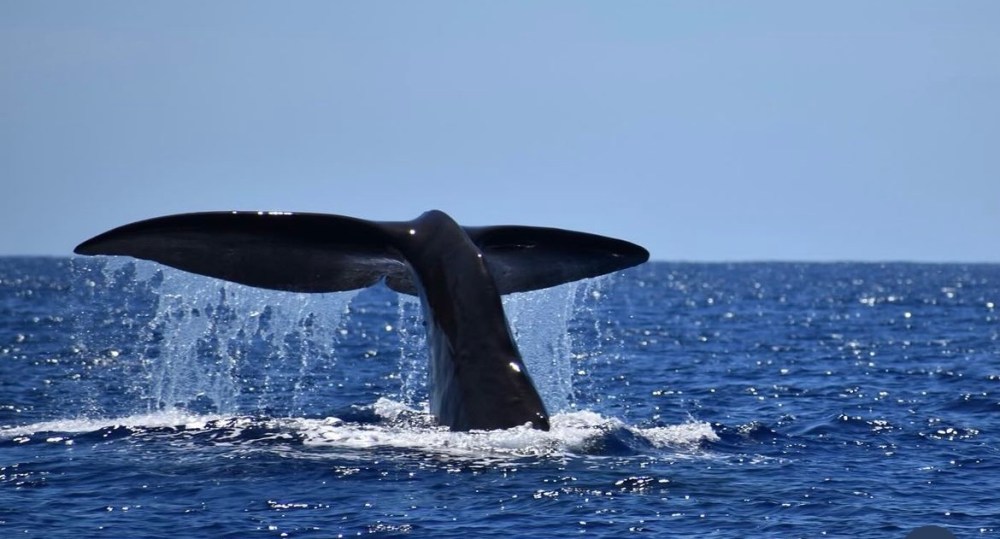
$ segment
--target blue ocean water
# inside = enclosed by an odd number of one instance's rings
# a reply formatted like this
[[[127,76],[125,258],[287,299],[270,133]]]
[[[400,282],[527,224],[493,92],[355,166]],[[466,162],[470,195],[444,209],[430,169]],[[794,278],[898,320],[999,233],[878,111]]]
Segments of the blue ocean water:
[[[426,412],[426,358],[417,303],[380,287],[350,294],[308,295],[262,291],[169,270],[154,264],[111,259],[0,258],[0,535],[7,537],[460,537],[471,536],[900,537],[921,525],[943,525],[959,537],[1000,534],[1000,301],[1000,265],[849,264],[647,264],[608,278],[507,297],[504,304],[531,373],[554,417],[551,433],[520,429],[483,433],[452,433],[434,426]]]

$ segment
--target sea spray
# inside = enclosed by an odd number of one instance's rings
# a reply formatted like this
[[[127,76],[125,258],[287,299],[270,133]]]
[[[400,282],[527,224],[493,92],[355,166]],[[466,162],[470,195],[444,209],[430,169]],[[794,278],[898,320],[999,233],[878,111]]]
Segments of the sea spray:
[[[573,399],[573,367],[571,361],[573,343],[568,331],[570,320],[574,314],[576,294],[580,284],[575,282],[547,289],[526,293],[511,294],[503,297],[504,307],[515,338],[531,377],[549,412],[553,413],[568,410]]]
[[[419,405],[426,402],[428,398],[427,386],[428,356],[426,345],[426,332],[423,325],[423,315],[419,301],[415,296],[398,295],[397,304],[398,317],[396,327],[400,339],[399,346],[399,359],[400,397],[403,402],[411,406]]]
[[[323,404],[330,392],[358,394],[358,405],[368,405],[380,396],[393,397],[414,408],[427,405],[427,349],[421,309],[417,298],[393,293],[383,287],[346,293],[302,294],[258,289],[194,275],[142,261],[123,261],[106,258],[94,280],[96,288],[106,287],[121,304],[98,316],[102,325],[114,324],[117,343],[87,342],[94,349],[115,348],[122,350],[123,391],[136,395],[134,414],[176,409],[201,413],[287,415],[312,415],[333,412]],[[551,414],[575,409],[574,382],[589,373],[591,363],[607,360],[602,343],[609,340],[599,319],[602,279],[571,283],[544,290],[504,296],[504,305],[513,333],[533,379]]]
[[[128,307],[111,309],[122,317],[120,329],[113,334],[130,348],[132,361],[123,377],[134,385],[126,390],[140,394],[147,411],[185,409],[197,412],[232,413],[249,410],[288,414],[301,411],[298,400],[317,363],[328,366],[335,362],[335,337],[354,293],[320,294],[296,294],[258,289],[197,276],[145,262],[120,262],[110,258],[102,270],[104,286],[133,302]],[[291,402],[281,395],[293,395]],[[102,348],[107,343],[92,343]]]

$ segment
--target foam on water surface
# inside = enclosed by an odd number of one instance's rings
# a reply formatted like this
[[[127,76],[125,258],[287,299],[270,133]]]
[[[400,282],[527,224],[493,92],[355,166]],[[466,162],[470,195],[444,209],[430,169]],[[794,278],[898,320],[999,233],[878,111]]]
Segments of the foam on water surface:
[[[673,426],[645,428],[627,425],[618,420],[587,411],[553,414],[550,431],[540,431],[526,426],[490,431],[453,432],[436,425],[427,411],[410,408],[398,401],[380,399],[370,407],[380,420],[369,423],[346,421],[337,417],[317,418],[271,418],[190,414],[174,410],[116,418],[66,419],[0,429],[0,440],[21,443],[46,441],[72,443],[74,437],[124,428],[137,435],[147,433],[183,433],[185,444],[192,433],[226,431],[226,436],[210,438],[215,445],[218,441],[250,444],[265,439],[273,439],[275,433],[281,433],[285,439],[294,439],[309,447],[329,450],[340,459],[349,451],[358,458],[370,458],[372,453],[389,449],[471,461],[514,459],[525,457],[568,457],[576,455],[600,455],[610,439],[619,444],[623,438],[636,437],[653,457],[658,450],[673,449],[676,453],[698,454],[700,444],[719,440],[711,426],[703,422],[692,422]]]
[[[618,420],[587,411],[556,413],[551,418],[551,430],[541,431],[526,426],[491,431],[452,432],[442,427],[433,425],[433,420],[424,411],[400,408],[400,403],[382,399],[374,405],[376,413],[388,421],[383,425],[352,425],[336,419],[314,420],[299,420],[295,423],[305,436],[305,443],[310,445],[356,449],[366,449],[375,447],[417,450],[459,457],[507,456],[511,457],[534,456],[567,456],[577,454],[591,454],[595,452],[594,444],[602,438],[623,431],[639,437],[654,448],[695,448],[702,442],[718,440],[710,425],[698,422],[668,427],[643,428],[627,425]]]

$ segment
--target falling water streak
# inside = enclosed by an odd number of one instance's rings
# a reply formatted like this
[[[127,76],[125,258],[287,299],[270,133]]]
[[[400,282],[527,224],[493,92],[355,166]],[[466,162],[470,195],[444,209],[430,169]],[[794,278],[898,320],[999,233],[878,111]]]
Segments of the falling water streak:
[[[297,314],[305,339],[300,355],[298,375],[293,385],[291,413],[301,415],[301,396],[303,392],[303,383],[309,373],[308,370],[310,357],[315,356],[320,356],[322,353],[320,347],[315,345],[315,338],[313,330],[316,316],[306,310],[307,304],[302,304]]]
[[[591,357],[600,359],[607,363],[615,362],[621,358],[621,350],[623,343],[617,327],[613,325],[612,321],[601,317],[595,314],[592,318],[595,337]],[[605,308],[602,304],[607,298],[604,291],[609,288],[613,277],[607,275],[586,281],[583,290],[583,301],[585,305],[589,305],[588,309],[594,313],[603,312]]]
[[[399,374],[401,383],[400,390],[401,402],[411,406],[418,405],[427,398],[426,388],[427,376],[426,332],[422,324],[422,310],[418,299],[412,296],[399,295],[397,306],[398,316],[396,326],[400,338],[399,351]]]
[[[585,396],[588,401],[599,402],[605,397],[597,389],[603,386],[603,380],[595,380],[595,374],[608,371],[607,367],[620,360],[623,343],[617,335],[616,329],[603,315],[607,308],[605,303],[608,298],[604,291],[611,287],[613,276],[602,276],[580,282],[576,290],[575,303],[575,315],[568,333],[574,343],[572,369],[574,373],[574,387],[576,395]]]
[[[344,293],[315,295],[299,294],[295,304],[299,307],[290,319],[295,321],[295,327],[285,327],[287,333],[279,340],[281,353],[287,358],[290,352],[289,347],[297,342],[298,346],[292,349],[298,356],[298,371],[293,384],[291,413],[302,413],[301,402],[304,391],[304,383],[312,374],[309,367],[322,361],[335,361],[336,344],[335,335],[344,322],[351,303],[358,293],[353,291]]]
[[[538,390],[550,412],[568,411],[573,400],[573,373],[571,361],[573,342],[568,330],[570,320],[574,313],[576,293],[580,283],[576,282],[529,293],[513,294],[504,297],[504,306],[514,336],[527,367]]]

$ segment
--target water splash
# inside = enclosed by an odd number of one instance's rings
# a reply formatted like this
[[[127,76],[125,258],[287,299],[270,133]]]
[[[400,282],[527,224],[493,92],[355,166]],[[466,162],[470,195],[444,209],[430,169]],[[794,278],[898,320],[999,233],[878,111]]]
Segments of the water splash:
[[[551,288],[527,293],[509,294],[502,299],[516,341],[536,387],[550,413],[568,410],[573,399],[573,367],[571,361],[573,353],[573,341],[569,332],[570,321],[575,313],[576,298],[580,283],[574,282]]]
[[[263,290],[196,276],[143,262],[108,262],[103,271],[110,288],[124,296],[145,297],[154,310],[143,324],[127,323],[117,335],[121,339],[135,339],[135,364],[140,375],[136,388],[149,411],[183,409],[205,413],[232,413],[241,408],[276,409],[288,412],[301,411],[298,401],[316,363],[336,364],[335,337],[355,293],[321,294],[293,294]],[[291,403],[285,402],[287,394],[292,396]]]
[[[204,413],[263,413],[267,415],[295,415],[328,413],[343,406],[333,400],[365,404],[383,395],[413,407],[427,406],[427,350],[421,310],[418,300],[378,287],[361,292],[326,294],[301,294],[263,290],[201,277],[142,261],[124,261],[104,258],[97,288],[105,288],[106,301],[123,302],[108,313],[102,323],[114,325],[114,331],[94,333],[117,339],[120,343],[88,343],[94,348],[119,348],[124,355],[124,376],[145,413],[173,409]],[[573,348],[602,342],[571,329],[596,315],[593,300],[602,281],[584,281],[533,292],[508,295],[502,298],[513,332],[535,384],[552,414],[575,409],[574,378],[579,372],[573,362],[603,356],[602,350],[584,353]],[[600,323],[587,321],[582,324],[600,331]],[[397,356],[391,364],[384,361],[386,353]]]
[[[413,296],[399,295],[397,301],[397,328],[400,339],[398,371],[401,383],[400,396],[403,402],[412,405],[425,402],[428,398],[427,391],[427,370],[428,360],[426,344],[426,333],[423,327],[423,315],[419,300]]]

